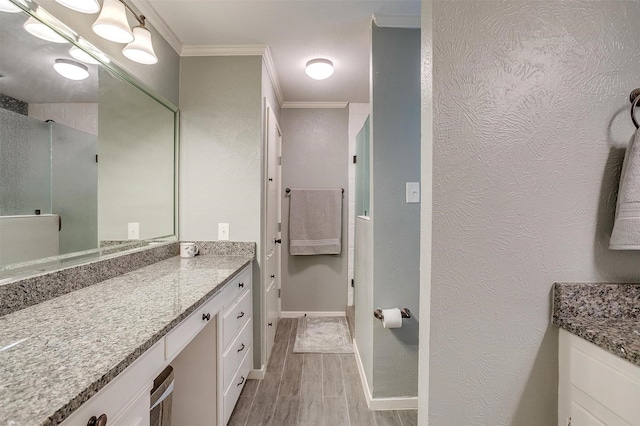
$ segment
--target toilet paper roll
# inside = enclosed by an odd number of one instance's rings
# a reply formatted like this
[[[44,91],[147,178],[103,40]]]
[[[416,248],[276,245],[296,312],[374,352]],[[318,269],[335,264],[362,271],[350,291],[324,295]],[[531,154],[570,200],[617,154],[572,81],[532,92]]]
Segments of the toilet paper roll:
[[[401,312],[399,308],[392,308],[388,309],[382,309],[383,317],[383,324],[384,328],[398,328],[402,327],[402,317]]]

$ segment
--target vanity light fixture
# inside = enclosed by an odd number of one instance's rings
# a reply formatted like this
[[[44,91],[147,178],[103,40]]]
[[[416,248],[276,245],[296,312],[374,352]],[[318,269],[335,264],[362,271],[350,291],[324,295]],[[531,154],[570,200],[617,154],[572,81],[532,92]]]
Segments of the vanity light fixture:
[[[18,6],[9,0],[0,0],[0,12],[11,13],[15,13],[22,12],[22,9]],[[22,0],[18,0],[18,2],[24,5],[24,3]]]
[[[333,64],[329,59],[318,58],[308,61],[306,65],[305,71],[308,76],[316,80],[323,80],[329,78],[333,74],[334,70]]]
[[[35,36],[43,40],[55,43],[68,43],[68,40],[67,40],[52,29],[32,16],[30,16],[23,26],[26,31]],[[42,13],[43,11],[39,8],[37,12]]]
[[[129,43],[133,41],[134,37],[129,25],[126,14],[125,4],[118,0],[104,0],[102,10],[98,18],[92,26],[93,31],[101,37],[113,42],[122,43]]]
[[[81,62],[88,64],[94,65],[98,65],[100,61],[98,61],[88,53],[78,47],[74,45],[70,48],[69,53],[73,58]]]
[[[68,59],[56,59],[53,66],[56,71],[61,75],[66,78],[72,80],[84,80],[89,76],[88,67],[81,63]]]
[[[96,0],[54,0],[58,3],[66,7],[75,11],[88,14],[92,14],[96,13],[100,11],[100,3]]]
[[[133,28],[134,41],[125,46],[122,52],[124,56],[133,61],[136,62],[149,65],[157,63],[158,59],[153,49],[151,38],[151,34],[149,30],[144,27],[144,18],[142,24]]]

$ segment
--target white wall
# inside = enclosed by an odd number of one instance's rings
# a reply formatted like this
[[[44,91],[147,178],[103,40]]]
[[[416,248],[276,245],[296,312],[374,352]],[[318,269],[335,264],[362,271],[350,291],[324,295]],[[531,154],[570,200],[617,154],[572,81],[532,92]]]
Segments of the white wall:
[[[68,127],[98,136],[98,103],[29,103],[28,108],[28,115],[41,121],[52,120]]]
[[[433,209],[433,256],[432,260],[429,425],[549,425],[557,423],[557,329],[550,324],[550,291],[554,281],[638,281],[640,277],[640,253],[608,251],[618,180],[624,149],[634,130],[629,118],[628,92],[639,85],[640,3],[619,1],[453,2],[433,2],[433,104],[434,108]],[[423,61],[428,61],[429,39],[423,40]],[[422,149],[429,150],[429,139],[424,140]]]

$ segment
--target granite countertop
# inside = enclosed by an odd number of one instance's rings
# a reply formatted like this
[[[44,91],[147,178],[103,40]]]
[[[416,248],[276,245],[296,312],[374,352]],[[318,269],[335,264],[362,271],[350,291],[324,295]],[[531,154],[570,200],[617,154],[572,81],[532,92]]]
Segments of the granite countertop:
[[[557,283],[554,285],[553,320],[554,324],[628,361],[640,366],[640,284],[570,283]]]
[[[0,318],[0,424],[22,426],[58,424],[103,387],[205,301],[222,289],[232,276],[252,260],[254,256],[223,256],[203,255],[192,259],[171,258],[12,313]]]

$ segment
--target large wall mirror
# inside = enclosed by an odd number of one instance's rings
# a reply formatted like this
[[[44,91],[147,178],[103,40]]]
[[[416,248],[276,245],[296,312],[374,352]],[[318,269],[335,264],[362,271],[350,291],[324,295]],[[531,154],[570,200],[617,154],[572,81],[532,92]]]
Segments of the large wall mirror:
[[[72,29],[57,26],[57,32],[51,31],[51,25],[39,29],[49,33],[47,41],[26,30],[28,20],[35,25],[56,20],[28,0],[18,9],[19,0],[0,0],[0,140],[0,277],[9,276],[15,271],[80,256],[99,255],[105,247],[131,247],[149,240],[174,239],[177,233],[175,200],[177,133],[177,108],[135,81],[119,68],[109,63],[109,59],[74,34]],[[59,74],[54,65],[64,67],[81,66],[73,70],[85,75],[85,79],[75,80]]]

